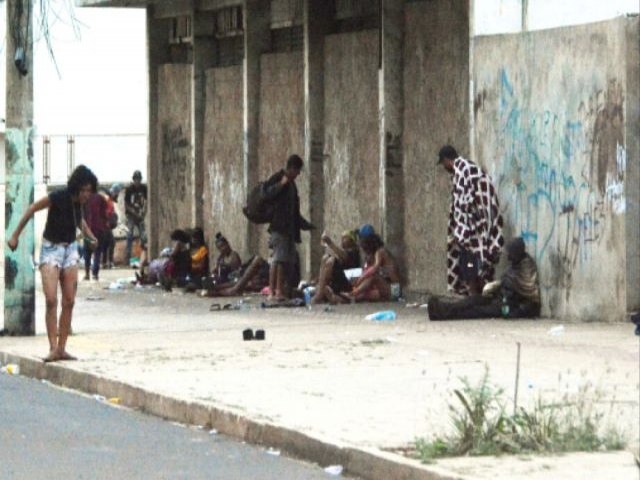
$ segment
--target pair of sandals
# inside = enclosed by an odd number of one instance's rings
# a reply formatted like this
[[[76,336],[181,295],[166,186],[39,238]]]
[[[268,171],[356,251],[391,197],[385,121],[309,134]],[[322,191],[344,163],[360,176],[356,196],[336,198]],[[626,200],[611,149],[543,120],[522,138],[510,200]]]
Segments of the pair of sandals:
[[[234,305],[229,303],[222,305],[219,303],[214,303],[210,306],[209,310],[211,311],[232,310],[240,310],[240,306],[238,305]]]
[[[260,341],[265,340],[265,331],[261,329],[255,331],[255,336],[252,329],[246,329],[242,331],[243,335],[243,340],[245,341],[256,340]]]

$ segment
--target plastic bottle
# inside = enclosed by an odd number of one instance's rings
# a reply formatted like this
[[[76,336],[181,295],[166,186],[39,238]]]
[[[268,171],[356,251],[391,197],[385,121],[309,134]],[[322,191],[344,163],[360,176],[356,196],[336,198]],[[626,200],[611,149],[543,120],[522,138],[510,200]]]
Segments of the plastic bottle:
[[[502,300],[501,313],[503,318],[509,318],[510,309],[507,300],[506,296],[503,296]]]
[[[311,307],[311,292],[310,287],[306,287],[303,291],[304,295],[304,300],[305,304],[309,310]]]
[[[395,311],[391,310],[383,311],[376,312],[365,317],[367,320],[378,321],[393,321],[396,319],[396,315]]]

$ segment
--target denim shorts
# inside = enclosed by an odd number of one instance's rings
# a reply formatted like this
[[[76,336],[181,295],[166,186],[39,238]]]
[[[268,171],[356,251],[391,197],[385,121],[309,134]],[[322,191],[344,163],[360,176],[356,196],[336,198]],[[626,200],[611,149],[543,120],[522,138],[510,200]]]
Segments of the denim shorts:
[[[77,267],[80,259],[77,242],[73,242],[68,244],[64,243],[53,243],[43,238],[39,262],[40,266],[47,265],[52,265],[64,270],[70,268]]]

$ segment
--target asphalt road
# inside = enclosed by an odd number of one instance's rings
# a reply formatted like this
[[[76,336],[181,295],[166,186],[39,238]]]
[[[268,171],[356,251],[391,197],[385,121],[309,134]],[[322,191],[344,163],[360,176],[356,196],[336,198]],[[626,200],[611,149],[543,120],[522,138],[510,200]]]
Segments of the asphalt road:
[[[91,397],[68,392],[28,378],[0,374],[0,479],[6,480],[106,479],[240,479],[244,480],[277,479],[319,479],[336,478],[324,472],[322,468],[272,454],[266,449],[243,444],[207,431],[175,425],[157,418],[110,405]]]

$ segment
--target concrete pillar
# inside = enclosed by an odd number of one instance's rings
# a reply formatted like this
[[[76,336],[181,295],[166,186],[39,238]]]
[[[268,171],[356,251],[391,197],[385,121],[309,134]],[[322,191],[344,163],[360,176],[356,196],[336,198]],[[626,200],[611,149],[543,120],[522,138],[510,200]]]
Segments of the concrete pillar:
[[[149,88],[148,92],[149,98],[148,150],[147,167],[148,195],[148,245],[150,258],[155,258],[159,253],[159,240],[158,236],[159,226],[158,210],[159,198],[159,170],[162,141],[160,127],[158,120],[158,70],[159,66],[169,62],[169,20],[163,19],[155,19],[154,14],[154,6],[150,4],[147,8],[146,22],[147,26],[147,48]]]
[[[258,181],[259,161],[258,151],[259,145],[260,99],[260,87],[261,83],[260,62],[261,54],[269,50],[270,44],[270,0],[244,0],[244,13],[243,17],[244,31],[243,105],[243,150],[244,190],[245,196]],[[250,222],[246,222],[247,227],[245,244],[247,249],[246,254],[258,252],[258,231],[257,226]],[[283,166],[286,159],[283,157]]]
[[[193,56],[191,112],[192,116],[191,143],[193,151],[191,174],[191,180],[193,196],[191,200],[192,210],[191,224],[202,227],[204,223],[203,213],[204,179],[205,158],[204,147],[206,99],[206,70],[214,65],[216,50],[214,34],[214,14],[210,12],[201,12],[194,10],[192,14],[192,38]]]
[[[404,13],[405,0],[381,0],[379,92],[380,150],[380,165],[379,204],[381,233],[388,247],[398,262],[401,272],[404,272],[404,212],[403,143],[404,94],[403,75]]]
[[[528,13],[529,7],[529,0],[521,0],[522,4],[521,5],[521,28],[523,32],[525,32],[529,30],[529,17]]]
[[[322,0],[305,0],[303,9],[304,21],[304,86],[305,118],[305,150],[304,157],[306,169],[305,181],[309,184],[309,221],[318,228],[310,232],[310,245],[307,258],[302,260],[307,267],[308,271],[317,272],[322,254],[320,246],[320,237],[324,228],[324,174],[323,170],[324,150],[324,106],[325,102],[324,93],[324,43],[325,37],[334,18],[334,12],[329,1]]]
[[[8,0],[6,8],[6,121],[5,144],[6,173],[5,216],[5,240],[9,239],[23,215],[34,199],[33,144],[33,33],[32,1]],[[33,265],[34,245],[34,218],[25,227],[19,239],[19,245],[15,252],[5,247],[4,326],[6,331],[12,335],[35,335],[35,270]]]
[[[625,233],[627,280],[626,284],[627,302],[627,312],[640,311],[640,132],[638,128],[640,124],[640,22],[639,17],[628,19],[626,29],[626,47],[627,51],[626,76],[625,126],[626,160],[625,185],[626,206],[625,217]]]

